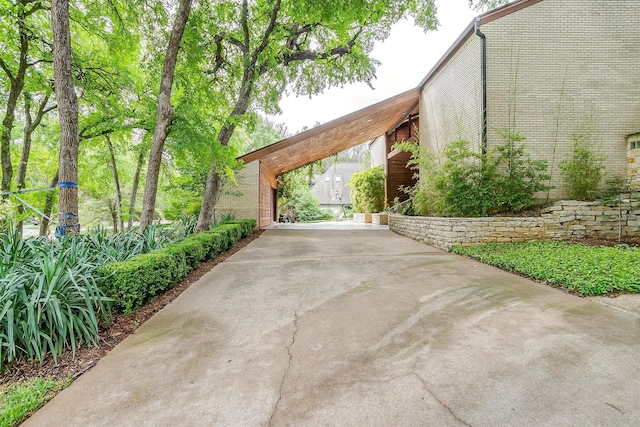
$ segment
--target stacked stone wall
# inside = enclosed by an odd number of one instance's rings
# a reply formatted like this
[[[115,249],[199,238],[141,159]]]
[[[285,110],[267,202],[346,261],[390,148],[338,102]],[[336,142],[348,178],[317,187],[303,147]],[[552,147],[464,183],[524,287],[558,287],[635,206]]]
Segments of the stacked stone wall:
[[[622,194],[619,204],[606,204],[601,201],[586,202],[574,201],[559,201],[544,210],[540,217],[502,217],[468,218],[416,217],[393,214],[389,214],[389,228],[397,233],[445,250],[457,245],[471,245],[494,242],[503,243],[520,242],[534,240],[562,240],[591,237],[610,239],[616,239],[620,237],[640,237],[640,206],[633,200],[640,200],[640,194]]]

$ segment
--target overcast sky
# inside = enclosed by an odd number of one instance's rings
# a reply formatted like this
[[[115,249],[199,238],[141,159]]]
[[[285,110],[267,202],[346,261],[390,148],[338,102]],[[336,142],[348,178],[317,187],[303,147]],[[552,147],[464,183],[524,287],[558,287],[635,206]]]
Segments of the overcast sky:
[[[332,88],[312,98],[294,95],[283,98],[281,104],[282,114],[269,117],[273,121],[286,124],[289,133],[296,134],[304,127],[313,127],[316,122],[324,123],[405,91],[416,87],[478,13],[470,9],[467,0],[436,0],[440,25],[438,30],[425,34],[422,29],[414,26],[412,22],[402,21],[393,27],[390,35],[383,43],[379,43],[373,50],[372,57],[382,62],[377,71],[377,79],[373,81],[374,91],[364,83],[348,85],[342,88]]]

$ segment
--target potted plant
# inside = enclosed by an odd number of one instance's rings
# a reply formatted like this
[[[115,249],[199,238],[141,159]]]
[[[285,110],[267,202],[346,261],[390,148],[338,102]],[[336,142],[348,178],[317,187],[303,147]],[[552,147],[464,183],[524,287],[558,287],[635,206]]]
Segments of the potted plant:
[[[348,185],[351,186],[351,197],[354,213],[354,221],[359,222],[372,223],[372,214],[383,211],[385,204],[385,190],[384,190],[385,176],[383,166],[377,167],[353,174]],[[378,222],[382,221],[379,217]]]

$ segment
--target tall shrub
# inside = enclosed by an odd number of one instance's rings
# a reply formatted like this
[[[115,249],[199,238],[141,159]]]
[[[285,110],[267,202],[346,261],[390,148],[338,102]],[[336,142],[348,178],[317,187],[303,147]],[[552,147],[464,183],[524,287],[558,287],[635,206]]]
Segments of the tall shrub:
[[[419,215],[466,217],[486,216],[503,211],[517,212],[533,203],[535,193],[549,188],[544,182],[550,178],[546,173],[547,165],[545,161],[532,160],[525,151],[524,137],[518,132],[504,130],[498,132],[505,141],[486,154],[465,140],[450,142],[443,151],[442,157],[438,158],[424,148],[417,148],[414,144],[400,143],[393,147],[412,153],[412,159],[410,163],[414,168],[419,167],[422,172],[417,186],[411,190],[414,212]]]
[[[496,183],[498,175],[495,162],[486,161],[480,152],[473,149],[467,141],[462,140],[453,142],[447,145],[444,151],[444,160],[439,171],[432,171],[431,185],[426,187],[425,192],[431,190],[436,201],[433,205],[438,215],[447,216],[486,216],[494,209],[497,201],[497,192]]]
[[[581,134],[574,134],[573,139],[574,143],[572,157],[560,163],[561,175],[566,186],[569,197],[579,200],[586,200],[596,198],[598,188],[601,181],[604,176],[604,163],[606,156],[594,150],[589,136]]]
[[[351,177],[348,185],[352,187],[350,195],[352,202],[354,212],[369,213],[374,213],[384,211],[385,203],[385,191],[384,186],[385,178],[385,174],[382,166],[355,173]]]
[[[517,212],[533,204],[535,200],[534,196],[536,192],[549,190],[550,186],[546,183],[551,178],[547,172],[548,165],[546,160],[532,160],[525,150],[525,138],[520,132],[503,129],[496,132],[503,138],[503,144],[497,145],[488,158],[488,162],[492,162],[498,173],[496,181],[493,185],[497,197],[495,209],[503,211]]]
[[[303,222],[329,220],[333,218],[333,214],[330,212],[321,208],[319,202],[311,193],[308,188],[299,188],[294,191],[287,203],[287,206],[293,207],[295,211],[296,220]]]

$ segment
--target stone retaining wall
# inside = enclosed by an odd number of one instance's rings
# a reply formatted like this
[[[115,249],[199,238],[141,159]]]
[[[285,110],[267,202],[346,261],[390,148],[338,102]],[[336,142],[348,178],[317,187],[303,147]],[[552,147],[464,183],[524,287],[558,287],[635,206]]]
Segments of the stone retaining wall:
[[[619,236],[640,237],[640,208],[632,207],[629,202],[626,206],[607,206],[598,201],[592,202],[558,201],[544,211],[541,217],[504,217],[468,218],[413,217],[396,214],[389,214],[389,228],[397,233],[445,250],[456,245],[469,245],[493,242],[518,242],[530,240],[563,240],[573,238],[595,237],[613,239]]]

